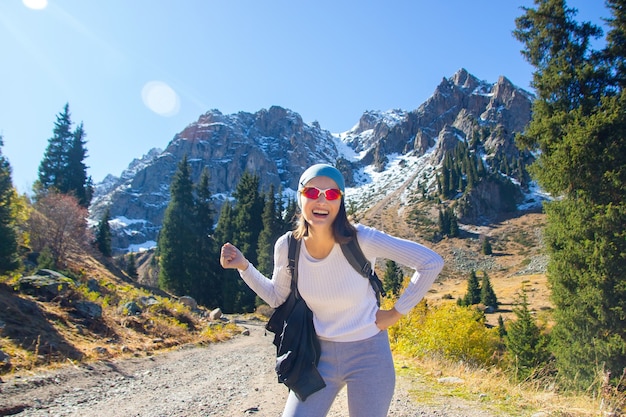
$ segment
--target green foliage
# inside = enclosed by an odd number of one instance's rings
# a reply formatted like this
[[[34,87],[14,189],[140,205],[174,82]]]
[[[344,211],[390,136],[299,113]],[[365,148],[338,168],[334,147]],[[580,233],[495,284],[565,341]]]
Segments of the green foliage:
[[[626,222],[626,124],[625,61],[624,34],[626,30],[626,11],[623,0],[608,0],[607,5],[614,18],[608,20],[610,30],[603,51],[591,50],[592,42],[603,34],[600,28],[588,22],[579,23],[575,20],[576,10],[568,8],[562,0],[536,1],[537,9],[525,9],[525,14],[517,19],[515,35],[525,46],[523,54],[536,69],[532,80],[538,97],[533,106],[533,119],[524,134],[517,139],[520,144],[538,152],[540,156],[529,170],[543,188],[559,198],[545,207],[547,217],[546,242],[550,256],[548,275],[552,290],[555,324],[552,334],[553,347],[557,368],[563,379],[582,389],[587,389],[596,382],[599,370],[605,370],[614,378],[619,377],[626,366],[626,288],[624,284],[626,243],[623,227]]]
[[[259,236],[257,252],[258,264],[257,269],[267,276],[271,275],[273,268],[273,251],[274,243],[279,234],[282,230],[278,222],[277,212],[281,212],[278,206],[281,200],[275,198],[274,186],[271,186],[269,191],[266,196],[265,203],[262,215],[263,228]]]
[[[503,315],[499,315],[498,318],[498,334],[501,339],[504,339],[507,334],[506,326],[505,326],[503,317],[501,316]]]
[[[452,303],[447,303],[430,309],[416,308],[409,313],[401,322],[390,330],[390,335],[394,348],[405,354],[418,357],[433,356],[457,361],[461,360],[476,365],[490,365],[499,345],[499,337],[496,329],[488,329],[485,325],[484,315],[473,308],[456,306]]]
[[[534,372],[548,361],[550,354],[548,348],[548,340],[547,336],[543,335],[540,329],[532,318],[525,289],[523,288],[516,301],[516,306],[513,310],[516,316],[516,320],[511,323],[504,338],[508,352],[509,364],[510,368],[515,379],[520,381],[532,376]]]
[[[462,306],[469,306],[481,303],[481,290],[479,281],[477,275],[475,271],[471,271],[470,275],[467,280],[467,291],[460,304]]]
[[[385,292],[389,295],[398,296],[403,284],[404,278],[403,274],[401,270],[395,262],[391,260],[386,260],[386,266],[382,281]]]
[[[138,274],[136,262],[136,257],[134,253],[135,252],[130,252],[126,263],[126,273],[132,278],[137,278]]]
[[[110,212],[108,207],[98,225],[96,233],[96,238],[95,242],[96,246],[100,253],[106,257],[112,257],[111,237],[112,239],[110,224],[109,225],[110,217]]]
[[[192,276],[190,268],[193,263],[193,254],[196,243],[194,214],[193,185],[190,177],[189,166],[186,155],[178,166],[170,187],[171,198],[165,213],[162,228],[160,232],[158,244],[160,253],[159,288],[172,292],[176,295],[190,295]]]
[[[626,329],[624,322],[626,307],[626,288],[624,281],[626,266],[624,259],[626,252],[626,233],[623,227],[626,222],[626,205],[596,207],[591,204],[580,205],[572,201],[564,200],[550,203],[546,208],[548,222],[545,238],[551,258],[548,268],[548,276],[552,291],[552,298],[555,305],[554,317],[556,322],[553,332],[554,352],[559,370],[573,381],[579,381],[580,386],[587,385],[594,381],[599,369],[603,367],[617,377],[626,366]]]
[[[53,131],[53,137],[49,139],[45,153],[39,167],[38,179],[34,187],[38,194],[50,190],[76,197],[81,207],[88,207],[93,194],[93,186],[91,178],[87,176],[87,166],[83,163],[87,156],[85,134],[82,122],[72,133],[72,123],[68,104],[66,104],[62,113],[58,114]]]
[[[11,177],[11,167],[7,158],[2,153],[3,139],[0,135],[0,274],[17,269],[20,264],[18,254],[18,246],[17,233],[15,225],[15,219],[13,207],[13,202],[15,195]]]
[[[480,300],[483,305],[491,307],[497,309],[499,303],[497,297],[493,288],[491,282],[487,273],[483,271],[483,276],[481,284],[480,293]]]
[[[481,250],[484,255],[490,255],[493,253],[492,250],[492,246],[489,238],[487,237],[485,237],[482,242],[481,249]]]
[[[56,269],[56,263],[54,257],[50,248],[47,245],[39,254],[37,258],[37,264],[39,269]]]
[[[170,202],[166,210],[162,229],[159,236],[159,286],[178,295],[191,295],[200,304],[213,307],[221,305],[224,297],[222,285],[219,274],[219,248],[213,235],[215,211],[210,190],[210,180],[208,170],[203,170],[198,183],[195,187],[191,180],[189,164],[185,156],[180,163],[172,181]]]
[[[194,260],[190,267],[191,273],[191,294],[199,304],[212,307],[220,306],[223,298],[221,281],[217,272],[222,269],[219,264],[219,246],[213,236],[214,232],[215,212],[210,186],[209,170],[205,168],[201,174],[199,182],[195,188],[195,207],[194,216],[196,245],[192,253]]]
[[[264,200],[259,190],[259,177],[248,172],[244,172],[233,194],[236,202],[233,211],[234,215],[232,219],[234,228],[233,233],[232,243],[239,248],[247,259],[253,264],[257,264],[258,243],[263,224],[262,213],[263,215]],[[255,303],[255,294],[240,278],[235,281],[235,291],[232,308],[236,311],[249,312],[254,311]]]
[[[457,237],[459,234],[459,230],[458,223],[454,210],[450,207],[446,207],[444,211],[439,210],[439,232],[444,236],[453,237]]]

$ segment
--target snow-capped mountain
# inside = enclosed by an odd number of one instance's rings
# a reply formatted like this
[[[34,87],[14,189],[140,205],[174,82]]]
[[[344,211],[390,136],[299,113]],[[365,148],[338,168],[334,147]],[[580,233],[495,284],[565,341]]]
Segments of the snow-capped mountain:
[[[91,213],[92,221],[98,221],[107,207],[110,212],[114,233],[113,245],[118,251],[154,245],[169,199],[169,185],[180,161],[186,155],[191,168],[192,179],[197,182],[203,169],[208,169],[217,206],[235,189],[242,174],[246,170],[259,176],[261,189],[267,190],[271,184],[289,193],[296,189],[300,173],[313,163],[328,162],[341,169],[347,180],[347,198],[364,212],[393,193],[395,202],[407,206],[418,196],[437,189],[439,170],[445,157],[461,143],[470,144],[472,152],[494,172],[498,172],[518,190],[515,203],[522,204],[529,185],[516,180],[516,176],[500,168],[515,160],[519,171],[533,156],[519,151],[514,142],[515,134],[522,131],[530,119],[532,95],[514,85],[503,76],[495,84],[482,81],[462,69],[451,77],[443,79],[430,98],[414,110],[366,111],[350,131],[334,134],[324,129],[316,122],[307,125],[296,112],[276,106],[256,112],[225,115],[217,110],[210,110],[175,136],[164,151],[152,149],[143,158],[134,160],[119,178],[109,176],[97,186]],[[458,214],[461,221],[473,222],[510,208],[502,204],[500,185],[495,182],[485,181],[469,193],[464,193]]]

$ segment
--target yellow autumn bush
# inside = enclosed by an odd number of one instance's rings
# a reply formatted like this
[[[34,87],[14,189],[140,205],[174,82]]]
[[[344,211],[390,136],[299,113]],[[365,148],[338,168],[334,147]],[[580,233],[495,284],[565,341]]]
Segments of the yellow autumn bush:
[[[457,361],[462,361],[477,365],[489,365],[497,355],[500,340],[497,329],[490,329],[485,326],[484,315],[472,307],[461,307],[452,302],[442,304],[432,307],[422,302],[408,314],[395,326],[390,329],[390,339],[394,350],[406,355],[416,357],[434,356]]]

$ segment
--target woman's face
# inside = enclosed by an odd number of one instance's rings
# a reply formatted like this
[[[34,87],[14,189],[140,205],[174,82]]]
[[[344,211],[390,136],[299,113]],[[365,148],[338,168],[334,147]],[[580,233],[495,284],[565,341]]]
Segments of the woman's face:
[[[341,197],[334,200],[327,200],[325,193],[321,192],[316,199],[307,198],[305,195],[300,196],[302,205],[302,215],[311,228],[321,228],[326,227],[331,228],[333,223],[336,218],[340,208],[342,199]],[[322,190],[331,189],[339,189],[334,180],[327,177],[322,176],[311,179],[304,187],[315,187]]]

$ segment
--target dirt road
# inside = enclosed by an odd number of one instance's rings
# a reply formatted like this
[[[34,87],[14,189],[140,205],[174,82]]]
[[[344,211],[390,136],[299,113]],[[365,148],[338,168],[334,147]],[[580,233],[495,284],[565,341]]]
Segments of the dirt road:
[[[39,416],[158,417],[167,416],[189,417],[202,416],[240,416],[247,415],[279,417],[287,394],[286,388],[277,382],[273,369],[275,351],[270,333],[265,334],[264,323],[259,321],[237,322],[250,331],[249,336],[240,335],[229,341],[204,347],[190,347],[154,356],[68,367],[60,370],[19,378],[5,378],[0,385],[0,416],[13,415],[24,417]],[[493,417],[493,415],[480,410],[473,405],[450,398],[435,407],[422,405],[408,397],[409,386],[420,391],[416,383],[399,377],[389,416],[395,417],[434,416],[459,417]],[[344,389],[328,414],[332,417],[348,417],[346,397]]]

